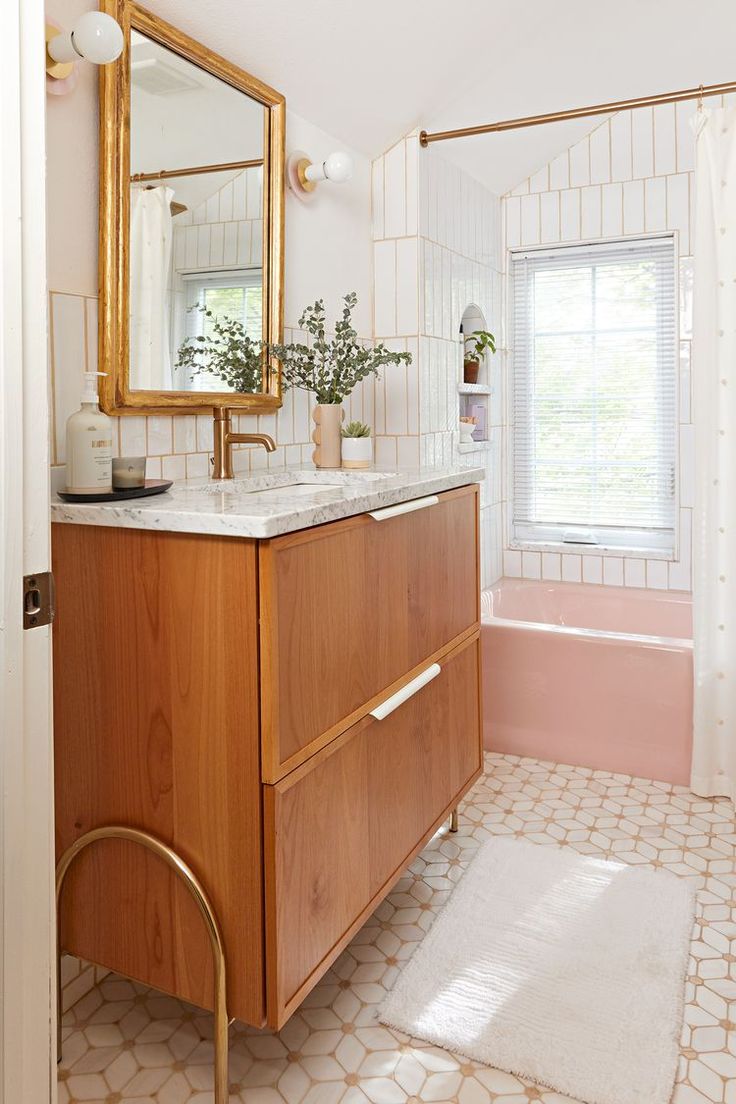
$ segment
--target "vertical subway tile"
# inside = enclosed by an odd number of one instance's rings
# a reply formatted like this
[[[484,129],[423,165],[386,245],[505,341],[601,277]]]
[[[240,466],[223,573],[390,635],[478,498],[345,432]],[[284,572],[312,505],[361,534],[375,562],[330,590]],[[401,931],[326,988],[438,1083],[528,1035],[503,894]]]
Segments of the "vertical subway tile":
[[[676,119],[677,172],[689,172],[695,169],[695,139],[691,121],[695,118],[697,108],[696,101],[688,100],[675,105]]]
[[[521,245],[537,245],[540,240],[540,203],[538,194],[532,194],[521,198]]]
[[[544,552],[542,555],[542,577],[546,580],[559,581],[561,578],[561,557],[559,553]]]
[[[610,123],[607,121],[590,134],[590,176],[591,184],[603,184],[611,181],[611,160]]]
[[[405,162],[405,143],[401,141],[384,155],[384,223],[386,237],[396,237],[403,236],[406,232],[406,185]]]
[[[602,229],[602,208],[601,189],[598,185],[581,188],[581,230],[583,239],[592,239],[601,237]]]
[[[623,183],[623,230],[626,235],[642,233],[645,227],[644,212],[644,180],[634,180]]]
[[[120,417],[120,451],[122,456],[139,456],[147,454],[146,428],[146,418],[140,416]]]
[[[624,566],[623,559],[619,557],[607,556],[603,558],[603,582],[606,585],[619,586],[624,586]]]
[[[676,156],[676,148],[675,105],[671,104],[655,106],[653,110],[654,144],[654,172],[656,176],[661,176],[671,174],[677,171]]]
[[[590,184],[590,145],[588,136],[571,146],[569,150],[570,166],[570,187],[581,187]]]
[[[561,212],[561,227],[560,236],[562,241],[579,240],[581,233],[580,192],[577,188],[560,192]]]
[[[561,569],[562,581],[581,583],[582,563],[582,557],[577,554],[564,553],[561,557]]]
[[[654,174],[654,155],[653,114],[651,108],[640,108],[631,112],[632,142],[632,176],[636,179],[650,177]]]
[[[560,233],[560,209],[559,194],[555,192],[548,192],[540,196],[540,243],[550,243],[559,241]]]
[[[380,337],[393,336],[396,332],[396,243],[392,241],[379,241],[374,244],[374,271],[375,287],[374,292],[375,334]]]
[[[668,582],[667,562],[660,560],[647,560],[646,567],[647,587],[653,589],[666,589]]]
[[[668,585],[670,589],[688,591],[692,589],[692,509],[679,509],[679,557],[677,561],[668,564]]]
[[[665,230],[667,225],[667,204],[666,200],[667,188],[665,179],[656,177],[645,180],[645,229],[648,233]]]
[[[507,197],[504,202],[506,225],[506,247],[510,249],[518,247],[521,243],[521,216],[520,199],[513,197]]]
[[[171,454],[173,450],[173,439],[172,418],[168,416],[152,416],[147,418],[147,456],[158,456]]]
[[[531,176],[529,180],[529,187],[530,193],[543,193],[549,191],[549,166],[546,166]]]
[[[630,587],[642,588],[646,586],[646,565],[644,559],[634,558],[626,558],[624,561],[624,586]]]
[[[522,574],[525,579],[541,579],[541,554],[536,551],[530,551],[524,550],[522,553]]]
[[[682,424],[679,428],[679,444],[680,478],[679,493],[680,505],[684,507],[693,507],[695,503],[695,427],[691,424]]]
[[[623,181],[631,179],[632,173],[632,131],[631,126],[632,112],[624,111],[615,115],[610,119],[611,141],[611,181]]]
[[[550,162],[549,167],[549,184],[550,190],[563,190],[570,187],[570,179],[569,158],[568,151],[566,150]]]
[[[602,197],[602,236],[607,237],[620,236],[623,232],[623,187],[621,183],[614,183],[607,185],[603,185],[601,189]]]
[[[417,177],[418,167],[419,142],[417,136],[411,136],[405,140],[405,153],[406,161],[405,168],[406,190],[406,235],[415,235],[418,231],[418,181]]]
[[[677,231],[679,238],[679,250],[681,254],[688,254],[690,250],[690,230],[689,209],[690,203],[688,174],[680,173],[668,177],[666,183],[667,229]]]
[[[418,254],[418,238],[404,238],[396,242],[396,323],[397,333],[410,335],[418,333],[418,280],[417,276]]]
[[[173,449],[175,453],[187,453],[196,451],[196,416],[184,415],[177,415],[173,417]]]
[[[691,341],[680,341],[679,374],[680,389],[679,394],[679,416],[682,423],[691,422]]]
[[[372,162],[372,210],[373,236],[376,241],[385,237],[384,230],[384,160],[382,156]]]
[[[582,574],[583,582],[597,584],[602,583],[602,557],[599,555],[582,555]]]
[[[518,578],[522,577],[522,570],[521,551],[513,549],[505,549],[503,555],[503,570],[505,577]]]

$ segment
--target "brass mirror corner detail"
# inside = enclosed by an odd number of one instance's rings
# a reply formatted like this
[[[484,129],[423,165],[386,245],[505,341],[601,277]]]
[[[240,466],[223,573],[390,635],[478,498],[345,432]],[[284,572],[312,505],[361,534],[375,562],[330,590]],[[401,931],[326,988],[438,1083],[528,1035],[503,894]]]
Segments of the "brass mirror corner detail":
[[[244,412],[267,413],[282,405],[279,366],[260,353],[261,343],[282,341],[285,103],[282,95],[130,0],[101,0],[100,9],[115,17],[123,28],[125,45],[119,61],[100,67],[100,212],[99,245],[100,307],[99,336],[100,402],[108,414],[195,412],[214,407],[238,407]]]

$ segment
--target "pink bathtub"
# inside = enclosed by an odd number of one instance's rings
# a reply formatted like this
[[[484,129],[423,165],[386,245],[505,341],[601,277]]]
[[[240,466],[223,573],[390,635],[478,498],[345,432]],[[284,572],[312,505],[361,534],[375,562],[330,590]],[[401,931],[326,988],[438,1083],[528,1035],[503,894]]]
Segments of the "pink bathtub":
[[[692,616],[690,595],[602,586],[504,579],[482,594],[482,627],[484,686],[484,738],[487,749],[687,785],[689,781],[692,735]]]

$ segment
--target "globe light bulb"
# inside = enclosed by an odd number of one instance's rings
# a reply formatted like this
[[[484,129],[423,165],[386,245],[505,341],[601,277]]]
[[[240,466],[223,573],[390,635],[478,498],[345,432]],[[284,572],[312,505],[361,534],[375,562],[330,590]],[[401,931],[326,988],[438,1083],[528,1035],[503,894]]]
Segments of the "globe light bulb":
[[[107,64],[120,56],[124,43],[122,30],[114,18],[102,12],[90,11],[82,16],[76,23],[72,32],[73,45],[79,55],[96,64]]]
[[[353,159],[349,154],[343,151],[337,151],[330,154],[324,162],[324,170],[326,178],[332,182],[341,183],[351,179],[353,172]]]

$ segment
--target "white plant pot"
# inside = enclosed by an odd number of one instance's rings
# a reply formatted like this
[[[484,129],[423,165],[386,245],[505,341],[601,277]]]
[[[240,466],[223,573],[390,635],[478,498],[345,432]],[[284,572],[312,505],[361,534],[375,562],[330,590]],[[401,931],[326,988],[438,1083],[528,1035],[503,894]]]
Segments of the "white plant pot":
[[[476,427],[473,423],[459,422],[460,444],[464,445],[473,443],[473,433]]]
[[[342,437],[342,468],[367,468],[371,466],[373,457],[373,443],[371,437],[354,438]]]

